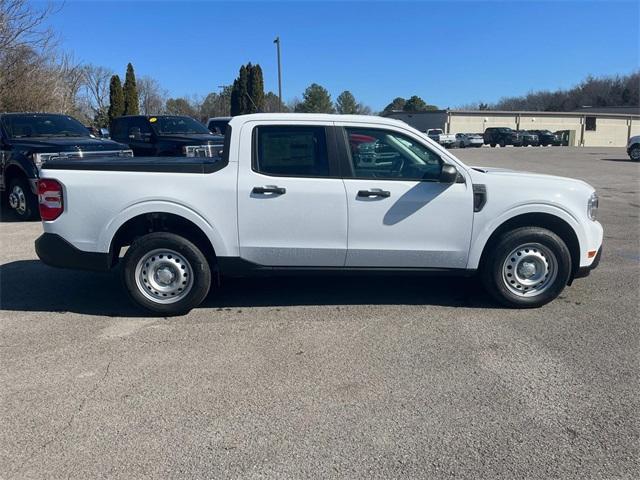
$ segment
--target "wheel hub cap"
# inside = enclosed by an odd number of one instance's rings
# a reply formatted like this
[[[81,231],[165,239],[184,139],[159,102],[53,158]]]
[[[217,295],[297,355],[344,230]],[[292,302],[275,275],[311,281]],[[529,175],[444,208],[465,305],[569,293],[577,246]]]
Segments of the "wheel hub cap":
[[[513,293],[519,296],[535,296],[545,291],[553,284],[557,274],[557,261],[555,255],[546,247],[540,244],[535,243],[522,245],[513,250],[506,258],[503,264],[502,275],[505,286]]]
[[[13,187],[13,188],[9,196],[9,207],[21,213],[26,212],[26,198],[24,193],[21,187],[17,185]]]
[[[193,272],[191,266],[184,256],[177,252],[169,249],[157,249],[148,253],[140,259],[136,266],[135,274],[137,287],[143,295],[154,302],[164,304],[177,302],[186,296],[193,287]]]

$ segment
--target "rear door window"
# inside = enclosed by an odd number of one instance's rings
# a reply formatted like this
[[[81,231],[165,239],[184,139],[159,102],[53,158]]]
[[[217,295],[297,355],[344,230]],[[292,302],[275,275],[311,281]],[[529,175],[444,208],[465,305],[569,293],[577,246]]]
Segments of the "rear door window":
[[[256,128],[254,144],[253,167],[255,171],[268,175],[298,177],[330,177],[327,144],[327,138],[325,127],[315,126],[261,126]]]

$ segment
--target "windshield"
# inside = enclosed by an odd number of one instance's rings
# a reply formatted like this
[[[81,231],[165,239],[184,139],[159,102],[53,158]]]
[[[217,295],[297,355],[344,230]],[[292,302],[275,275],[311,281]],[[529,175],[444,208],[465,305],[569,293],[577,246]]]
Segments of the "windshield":
[[[41,137],[89,137],[91,133],[80,123],[71,117],[62,115],[49,115],[35,114],[33,115],[7,115],[2,118],[2,122],[7,133],[10,138]]]
[[[502,133],[508,133],[512,132],[512,129],[507,127],[503,128],[499,128],[498,131]]]
[[[189,117],[177,116],[164,116],[162,117],[150,117],[150,122],[157,134],[161,135],[182,134],[212,134],[204,125]]]

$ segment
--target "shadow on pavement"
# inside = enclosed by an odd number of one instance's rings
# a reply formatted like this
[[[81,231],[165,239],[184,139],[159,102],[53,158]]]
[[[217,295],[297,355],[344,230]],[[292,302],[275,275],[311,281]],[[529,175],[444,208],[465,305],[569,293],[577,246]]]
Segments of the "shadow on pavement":
[[[228,308],[278,306],[323,305],[433,305],[454,307],[499,308],[496,304],[491,303],[475,279],[452,277],[431,277],[415,275],[385,275],[363,276],[328,275],[324,276],[237,278],[225,279],[221,287],[214,287],[213,292],[200,308]],[[0,265],[0,309],[10,311],[70,312],[90,315],[113,316],[152,316],[130,304],[116,272],[100,273],[58,269],[47,266],[36,260],[26,260]]]
[[[631,159],[627,157],[628,158],[604,158],[600,159],[603,161],[618,162],[639,163],[640,163],[640,162]]]

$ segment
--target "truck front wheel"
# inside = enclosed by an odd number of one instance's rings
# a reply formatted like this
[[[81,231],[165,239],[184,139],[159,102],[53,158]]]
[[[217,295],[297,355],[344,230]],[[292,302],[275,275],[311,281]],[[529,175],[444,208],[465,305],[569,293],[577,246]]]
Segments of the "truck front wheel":
[[[553,300],[562,292],[570,277],[572,265],[569,249],[561,238],[549,230],[538,227],[522,227],[503,234],[489,251],[481,270],[482,280],[486,290],[497,300],[506,306],[520,308],[532,308],[539,307]]]
[[[126,253],[122,270],[123,282],[130,297],[134,303],[152,312],[163,315],[179,315],[187,313],[193,308],[197,307],[207,296],[211,283],[211,272],[208,261],[198,247],[188,240],[178,235],[164,232],[155,232],[143,236],[135,240]]]
[[[9,181],[8,200],[8,204],[17,219],[22,220],[28,220],[36,218],[38,214],[38,207],[37,198],[32,192],[26,179],[21,177],[15,177]]]

